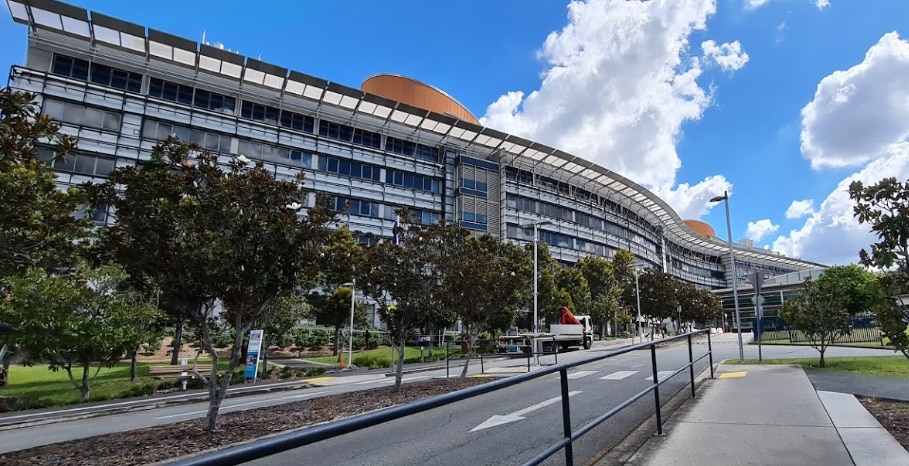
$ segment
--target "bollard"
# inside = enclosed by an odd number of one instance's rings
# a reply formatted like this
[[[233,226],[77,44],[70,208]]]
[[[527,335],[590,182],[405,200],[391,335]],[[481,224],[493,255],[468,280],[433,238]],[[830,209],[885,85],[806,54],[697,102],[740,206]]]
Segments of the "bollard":
[[[188,373],[186,372],[181,372],[181,390],[184,391],[187,389]]]

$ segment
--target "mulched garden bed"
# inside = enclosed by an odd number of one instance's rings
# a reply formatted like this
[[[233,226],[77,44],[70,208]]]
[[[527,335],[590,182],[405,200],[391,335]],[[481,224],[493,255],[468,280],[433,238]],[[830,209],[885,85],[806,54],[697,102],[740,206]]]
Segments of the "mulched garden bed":
[[[871,398],[859,397],[860,401],[864,406],[878,421],[903,447],[909,451],[909,402],[903,402]]]
[[[185,455],[252,440],[261,437],[316,424],[340,419],[375,410],[430,397],[492,381],[494,378],[438,379],[405,384],[401,393],[394,393],[392,386],[356,392],[355,398],[348,394],[335,395],[264,408],[224,414],[219,417],[217,432],[212,435],[203,431],[203,418],[195,420],[64,442],[0,455],[0,465],[67,465],[85,465],[112,464],[128,466],[160,462]]]

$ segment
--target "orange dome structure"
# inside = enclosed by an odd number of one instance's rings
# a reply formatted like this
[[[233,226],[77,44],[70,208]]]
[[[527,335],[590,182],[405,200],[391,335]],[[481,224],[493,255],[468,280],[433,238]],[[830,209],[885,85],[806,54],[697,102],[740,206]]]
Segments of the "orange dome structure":
[[[715,229],[708,224],[702,221],[698,220],[693,220],[689,219],[683,221],[689,228],[699,235],[707,238],[716,237]]]
[[[468,109],[442,90],[409,77],[392,74],[379,74],[368,78],[361,85],[361,90],[365,92],[440,114],[452,116],[471,123],[479,125],[479,121]]]

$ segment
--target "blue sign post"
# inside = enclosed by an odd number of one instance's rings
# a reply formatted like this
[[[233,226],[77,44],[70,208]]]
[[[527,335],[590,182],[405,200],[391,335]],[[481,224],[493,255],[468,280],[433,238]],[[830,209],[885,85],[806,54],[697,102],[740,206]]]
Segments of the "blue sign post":
[[[259,357],[263,336],[263,330],[251,330],[248,343],[246,363],[244,373],[244,377],[248,380],[255,382],[257,377]]]

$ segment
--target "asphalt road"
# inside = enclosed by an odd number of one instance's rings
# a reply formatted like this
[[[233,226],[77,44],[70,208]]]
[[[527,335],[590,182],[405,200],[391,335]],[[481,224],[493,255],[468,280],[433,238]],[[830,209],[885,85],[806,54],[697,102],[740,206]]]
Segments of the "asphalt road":
[[[461,464],[465,463],[502,465],[523,464],[562,438],[562,423],[558,376],[554,374],[539,379],[408,417],[265,458],[248,464],[269,465],[331,464],[340,466],[375,465]],[[570,412],[572,431],[576,430],[620,403],[647,388],[651,381],[650,352],[639,351],[574,368],[569,371]],[[654,394],[648,394],[589,433],[573,446],[575,462],[582,465],[604,449],[616,444],[654,413]],[[672,372],[688,362],[688,345],[676,345],[657,351],[658,370]],[[734,334],[718,337],[715,346],[715,361],[738,358],[738,345]],[[661,400],[664,404],[670,397],[687,387],[690,375],[685,371],[661,385]],[[773,347],[764,349],[764,358],[793,357],[811,357],[815,350],[808,348]],[[850,348],[834,348],[836,355],[885,354],[879,351]],[[559,363],[590,356],[592,350],[559,355]],[[694,358],[706,353],[706,341],[694,345]],[[757,358],[757,347],[745,347],[746,358]],[[564,456],[560,453],[551,458],[550,464],[564,464]],[[695,365],[696,374],[707,367],[706,359]]]
[[[371,464],[461,464],[466,457],[479,464],[521,464],[561,438],[561,402],[551,400],[559,395],[558,375],[550,375],[533,381],[353,433],[264,459],[254,464]],[[636,352],[572,369],[569,390],[577,393],[571,397],[571,417],[573,430],[647,387],[650,371],[650,353]],[[204,417],[207,402],[183,405],[6,430],[0,436],[0,452],[19,450],[46,444]],[[316,397],[367,389],[392,383],[393,379],[380,374],[353,375],[327,380],[321,386],[225,400],[221,413],[258,408]],[[575,444],[575,458],[580,462],[623,437],[625,432],[636,427],[653,413],[653,395],[649,394]],[[674,369],[687,362],[687,346],[675,346],[658,351],[659,370]],[[735,335],[714,336],[715,361],[738,358]],[[812,349],[803,347],[769,347],[764,347],[764,357],[811,357],[818,353]],[[879,350],[848,348],[830,348],[827,356],[886,355],[892,353]],[[684,386],[688,374],[681,374],[660,387],[664,400]],[[559,355],[559,363],[588,357],[597,352],[596,348],[588,351],[578,351]],[[485,428],[478,428],[492,417],[509,415],[524,418]],[[445,370],[405,375],[405,381],[444,376]],[[487,363],[487,368],[508,365],[520,365],[520,360]],[[757,347],[746,346],[746,358],[757,358]],[[695,344],[695,357],[707,351],[705,342]],[[471,374],[480,371],[477,365],[471,367]],[[706,362],[701,362],[696,369],[706,368]],[[555,465],[564,459],[558,456]],[[552,360],[544,357],[544,364]]]

